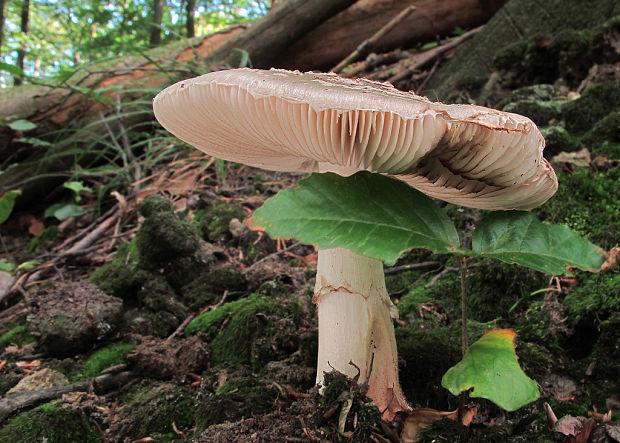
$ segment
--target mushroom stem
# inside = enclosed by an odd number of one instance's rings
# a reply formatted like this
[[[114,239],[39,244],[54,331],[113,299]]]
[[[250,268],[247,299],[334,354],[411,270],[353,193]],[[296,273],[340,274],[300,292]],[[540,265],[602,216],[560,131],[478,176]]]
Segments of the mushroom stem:
[[[336,370],[354,378],[361,371],[360,382],[368,381],[368,395],[383,413],[383,418],[391,421],[397,412],[410,409],[401,390],[398,378],[398,364],[396,343],[391,313],[396,311],[386,291],[382,261],[366,257],[343,248],[319,250],[314,301],[317,305],[319,321],[319,346],[317,370],[317,383],[322,385],[324,373]]]

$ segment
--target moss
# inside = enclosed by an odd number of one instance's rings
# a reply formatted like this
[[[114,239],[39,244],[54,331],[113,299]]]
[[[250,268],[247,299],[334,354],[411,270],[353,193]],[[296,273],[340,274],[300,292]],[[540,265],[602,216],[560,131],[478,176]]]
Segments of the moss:
[[[134,239],[119,246],[113,261],[97,269],[90,277],[90,281],[97,285],[103,291],[110,295],[121,298],[125,301],[135,299],[137,293],[140,288],[150,277],[149,273],[139,268],[137,247]]]
[[[123,356],[137,346],[133,343],[120,343],[108,346],[97,351],[90,355],[84,364],[83,373],[83,377],[95,377],[101,374],[101,371],[111,366],[119,364],[123,362]]]
[[[571,152],[579,149],[579,139],[573,136],[563,127],[558,125],[557,125],[540,128],[542,134],[546,141],[544,152],[545,157],[549,158],[562,152]]]
[[[34,337],[31,336],[28,330],[25,326],[21,325],[12,329],[1,336],[0,337],[0,349],[10,345],[23,345],[31,343],[35,341]]]
[[[35,237],[28,243],[27,250],[32,252],[36,250],[40,246],[48,242],[51,242],[57,239],[56,238],[58,233],[58,226],[54,225],[47,227],[39,234]]]
[[[202,393],[196,408],[196,423],[198,430],[202,430],[212,425],[228,421],[234,421],[260,414],[266,414],[275,410],[275,403],[279,393],[278,389],[274,386],[266,386],[257,378],[253,376],[241,376],[229,379],[214,393],[210,392]]]
[[[452,410],[458,406],[458,398],[450,395],[448,391],[441,386],[441,378],[447,370],[461,360],[461,329],[460,322],[455,322],[450,326],[438,326],[430,329],[426,328],[400,327],[396,329],[396,338],[399,358],[403,359],[406,363],[400,370],[400,379],[405,397],[413,404],[444,410]],[[486,329],[486,325],[471,321],[468,325],[469,338],[470,344],[480,338]]]
[[[563,301],[564,305],[567,309],[570,321],[574,324],[578,323],[586,319],[605,319],[613,313],[620,311],[620,274],[612,274],[604,273],[592,274],[580,273],[578,276],[578,282],[574,291],[566,295]]]
[[[616,245],[618,240],[618,220],[620,220],[620,192],[618,186],[620,179],[620,165],[600,173],[587,169],[576,169],[572,175],[562,174],[558,175],[559,186],[557,194],[543,206],[537,210],[539,218],[551,223],[568,225],[572,229],[587,237],[590,241],[607,250]]]
[[[289,300],[284,303],[274,297],[265,297],[258,294],[254,294],[247,298],[228,303],[212,311],[206,312],[192,320],[184,331],[188,336],[200,332],[205,333],[211,341],[212,352],[211,361],[213,365],[228,363],[250,364],[258,372],[268,361],[273,360],[278,349],[277,341],[279,334],[295,333],[295,327],[292,320],[298,310],[298,306],[293,301]],[[288,321],[288,325],[282,325]]]
[[[171,201],[159,195],[150,195],[145,198],[139,203],[138,208],[140,214],[146,218],[158,213],[174,213],[174,207]]]
[[[605,117],[612,112],[620,110],[620,83],[616,82],[607,82],[605,83],[588,85],[582,94],[580,98],[566,103],[562,108],[562,114],[568,130],[576,132],[583,132],[588,130],[594,126],[597,122]]]
[[[189,312],[187,308],[177,298],[176,294],[164,278],[160,277],[155,277],[144,283],[137,295],[138,300],[142,309],[146,311],[146,315],[152,320],[148,323],[150,327],[148,333],[154,335],[162,337],[167,336],[186,318]]]
[[[508,97],[498,104],[498,108],[507,112],[511,112],[527,116],[540,126],[545,126],[552,120],[560,118],[563,101],[555,100],[556,94],[553,86],[544,84],[539,84],[525,87],[516,90]]]
[[[596,155],[605,155],[616,159],[616,160],[620,158],[620,148],[616,148],[614,152],[601,152],[600,147],[604,142],[616,143],[620,142],[620,111],[616,111],[610,113],[596,123],[593,128],[586,133],[581,141]]]
[[[247,283],[245,275],[233,269],[223,268],[209,271],[187,285],[181,290],[183,302],[192,310],[197,310],[203,307],[217,303],[222,297],[226,290],[229,294],[226,300],[233,300],[237,298],[234,293],[242,292],[247,289]]]
[[[220,203],[199,213],[195,218],[199,225],[204,239],[208,241],[216,242],[229,241],[232,237],[229,231],[229,227],[230,221],[234,218],[242,220],[247,216],[247,212],[241,206],[224,203]]]
[[[49,443],[72,443],[77,442],[92,443],[102,441],[100,434],[81,412],[68,409],[63,409],[49,403],[26,412],[21,413],[0,430],[0,441],[11,442],[32,442],[45,441]]]
[[[190,387],[182,386],[177,386],[170,383],[144,382],[138,385],[134,385],[126,396],[124,406],[119,414],[119,423],[114,430],[119,435],[133,439],[150,437],[157,441],[170,441],[177,440],[178,436],[174,433],[173,424],[181,431],[186,432],[194,427],[194,395]]]

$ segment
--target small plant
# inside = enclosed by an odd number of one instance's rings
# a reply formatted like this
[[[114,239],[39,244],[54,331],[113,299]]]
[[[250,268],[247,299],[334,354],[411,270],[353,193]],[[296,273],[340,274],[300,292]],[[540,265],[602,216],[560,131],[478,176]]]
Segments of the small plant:
[[[403,252],[412,248],[425,248],[438,253],[449,253],[458,257],[493,258],[509,263],[514,263],[551,274],[562,274],[570,267],[593,271],[599,269],[604,257],[598,248],[565,226],[541,223],[532,213],[520,211],[490,212],[478,225],[472,235],[472,250],[461,246],[456,228],[444,211],[429,198],[400,181],[377,174],[360,172],[350,177],[342,177],[333,173],[315,174],[299,182],[299,187],[284,190],[266,202],[253,216],[254,223],[263,227],[274,237],[294,237],[304,242],[315,244],[320,249],[345,248],[355,254],[378,259],[389,265],[393,264]],[[455,394],[474,388],[472,395],[487,398],[507,410],[515,410],[539,397],[537,385],[520,370],[514,351],[514,332],[506,330],[489,331],[468,349],[462,361],[447,372],[441,384]],[[380,343],[388,343],[394,338],[379,336],[388,333],[390,327],[374,324],[372,342],[363,342],[363,338],[357,337],[358,346],[373,346]],[[357,324],[364,321],[363,312],[338,312],[341,323]],[[345,355],[343,351],[322,349],[332,356]],[[344,362],[329,361],[336,367]],[[382,319],[391,325],[390,317]],[[359,278],[349,274],[348,279]]]

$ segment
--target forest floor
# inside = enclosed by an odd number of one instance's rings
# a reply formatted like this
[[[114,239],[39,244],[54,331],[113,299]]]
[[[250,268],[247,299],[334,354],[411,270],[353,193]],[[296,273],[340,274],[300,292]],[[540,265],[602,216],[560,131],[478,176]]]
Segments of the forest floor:
[[[263,171],[210,159],[184,148],[146,185],[129,200],[117,195],[100,216],[89,213],[50,224],[41,211],[19,209],[0,229],[4,259],[22,266],[17,275],[0,272],[0,287],[13,290],[0,308],[0,441],[96,442],[167,441],[230,442],[305,441],[410,442],[415,429],[427,425],[416,437],[419,442],[620,442],[620,275],[617,268],[596,274],[581,272],[552,276],[487,259],[468,263],[470,344],[488,329],[511,328],[518,334],[516,351],[522,368],[541,387],[540,399],[514,412],[507,412],[483,399],[467,398],[468,420],[443,419],[436,411],[454,411],[460,401],[441,386],[441,376],[461,358],[460,284],[455,259],[421,250],[408,251],[386,274],[387,289],[400,314],[396,326],[401,381],[406,398],[419,412],[390,424],[381,421],[378,409],[364,397],[364,386],[339,374],[330,374],[324,396],[316,389],[317,319],[312,300],[316,262],[315,247],[275,239],[243,222],[269,197],[294,184],[301,176]],[[587,51],[580,47],[585,36],[564,35],[555,40],[523,42],[496,58],[500,81],[473,82],[464,86],[456,101],[479,103],[530,116],[541,128],[547,140],[545,155],[554,165],[561,184],[557,196],[535,212],[545,221],[567,224],[607,251],[618,245],[620,212],[620,60],[605,64],[596,57],[602,46],[620,47],[618,20],[592,33]],[[481,211],[443,204],[465,237],[480,219]],[[368,76],[399,72],[401,65],[369,65]],[[554,429],[549,423],[552,412],[560,420]],[[95,196],[82,191],[83,205]],[[540,59],[553,68],[540,72]]]

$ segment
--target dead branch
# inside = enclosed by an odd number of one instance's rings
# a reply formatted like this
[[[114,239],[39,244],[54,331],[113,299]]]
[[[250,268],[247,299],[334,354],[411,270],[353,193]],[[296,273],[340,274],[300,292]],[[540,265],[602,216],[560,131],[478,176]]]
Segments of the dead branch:
[[[424,262],[391,267],[384,270],[384,275],[390,275],[408,271],[413,270],[429,268],[434,268],[442,265],[441,263],[436,261],[427,261],[429,262]]]
[[[127,371],[114,374],[107,374],[94,378],[79,381],[68,385],[60,386],[38,391],[25,392],[7,396],[0,400],[0,424],[13,413],[20,410],[35,406],[43,402],[49,401],[60,397],[64,394],[71,392],[82,392],[92,390],[99,394],[102,394],[119,387],[131,380],[135,376],[130,372]]]
[[[395,84],[403,80],[420,69],[423,68],[439,57],[457,47],[475,35],[482,30],[484,26],[480,26],[469,31],[448,43],[437,47],[428,52],[426,56],[419,61],[411,65],[388,79],[390,83]]]
[[[386,24],[368,39],[364,41],[351,53],[343,60],[330,70],[333,72],[338,73],[348,65],[362,56],[366,54],[369,49],[386,34],[399,24],[411,13],[417,9],[412,4],[404,9],[395,17]]]

